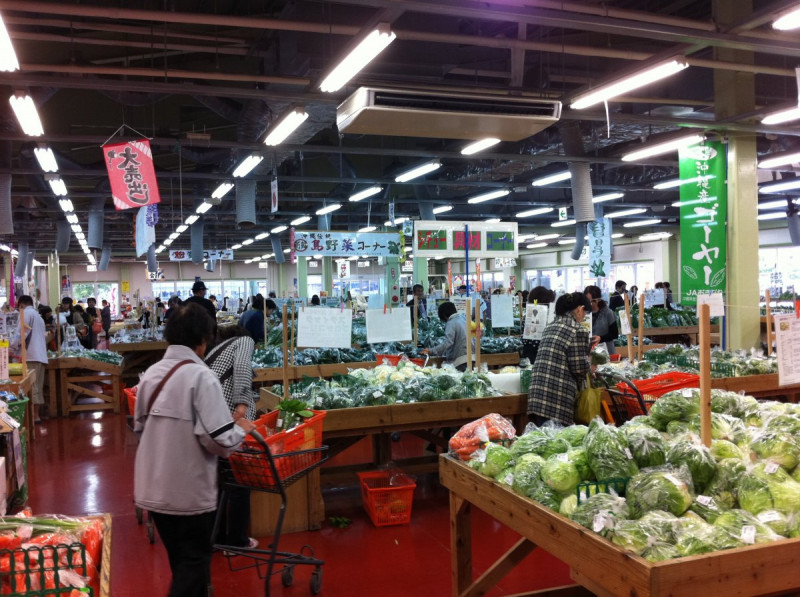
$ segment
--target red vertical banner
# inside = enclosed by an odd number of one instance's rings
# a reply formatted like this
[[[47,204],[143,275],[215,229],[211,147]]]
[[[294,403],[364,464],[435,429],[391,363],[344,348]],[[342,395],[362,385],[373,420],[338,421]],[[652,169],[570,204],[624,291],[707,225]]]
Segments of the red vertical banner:
[[[482,284],[481,265],[481,261],[478,257],[475,262],[476,266],[476,277],[475,288],[478,292],[482,292]]]
[[[447,267],[447,280],[449,292],[452,297],[454,291],[453,287],[452,264],[450,260],[448,260]]]
[[[113,201],[116,209],[121,210],[140,207],[161,202],[152,159],[151,149],[147,138],[138,140],[103,145],[103,153],[110,181]]]
[[[275,213],[278,212],[279,205],[278,186],[278,182],[276,178],[271,180],[271,213]]]

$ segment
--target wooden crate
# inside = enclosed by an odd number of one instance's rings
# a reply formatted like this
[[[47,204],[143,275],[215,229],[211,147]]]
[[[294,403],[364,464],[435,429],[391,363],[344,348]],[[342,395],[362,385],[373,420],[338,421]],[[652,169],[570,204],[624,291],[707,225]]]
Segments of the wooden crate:
[[[712,379],[712,388],[726,390],[736,392],[743,392],[758,398],[768,398],[782,396],[786,396],[791,402],[797,402],[800,395],[800,384],[781,386],[779,384],[778,373],[770,374],[723,378],[718,378]]]
[[[574,580],[599,596],[667,597],[754,596],[800,589],[800,539],[792,539],[655,563],[650,562],[625,550],[586,528],[486,477],[459,461],[442,454],[440,458],[440,482],[451,491],[451,545],[455,546],[452,560],[454,581],[459,585],[452,595],[484,594],[467,592],[472,578],[472,555],[466,547],[471,546],[469,515],[465,503],[473,504],[500,522],[521,534],[526,541],[544,549],[570,566]],[[508,571],[513,567],[513,558],[506,562],[500,561],[490,569],[498,581],[497,570]]]

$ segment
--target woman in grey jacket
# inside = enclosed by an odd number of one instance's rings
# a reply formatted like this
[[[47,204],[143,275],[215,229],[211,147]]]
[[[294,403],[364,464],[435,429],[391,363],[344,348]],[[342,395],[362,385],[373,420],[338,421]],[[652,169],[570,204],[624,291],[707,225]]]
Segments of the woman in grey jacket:
[[[163,334],[170,345],[162,360],[148,368],[139,382],[135,415],[135,429],[141,436],[135,463],[134,496],[136,505],[150,512],[167,551],[173,577],[168,597],[198,597],[207,595],[210,579],[211,541],[217,501],[217,457],[230,455],[254,427],[245,417],[234,421],[224,399],[219,380],[201,359],[213,338],[214,323],[203,308],[192,303],[172,312]]]

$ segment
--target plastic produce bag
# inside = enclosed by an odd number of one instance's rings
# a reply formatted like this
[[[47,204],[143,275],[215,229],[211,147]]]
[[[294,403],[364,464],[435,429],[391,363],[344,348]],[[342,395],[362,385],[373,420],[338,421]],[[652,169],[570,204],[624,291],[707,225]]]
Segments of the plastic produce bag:
[[[663,465],[666,461],[666,445],[660,433],[653,428],[643,425],[626,425],[621,428],[625,433],[626,438],[637,465],[641,468],[645,468]]]
[[[680,517],[692,504],[692,479],[687,467],[683,466],[679,468],[668,466],[656,468],[646,469],[633,476],[626,487],[626,497],[632,518],[638,518],[653,510],[661,510]]]
[[[591,423],[587,436],[583,442],[588,454],[589,464],[598,480],[606,480],[631,477],[638,472],[638,467],[630,450],[624,432],[620,429],[603,423],[597,419]]]
[[[666,453],[667,462],[677,467],[686,464],[690,470],[695,490],[699,492],[703,492],[711,481],[716,471],[716,465],[709,449],[701,444],[687,441],[680,441],[673,444]]]
[[[625,500],[614,493],[599,493],[582,502],[575,510],[571,516],[572,520],[585,527],[605,536],[609,531],[613,530],[618,520],[625,520],[629,518],[629,510]]]
[[[512,439],[517,435],[513,425],[506,419],[497,413],[490,413],[460,428],[450,440],[449,445],[450,452],[456,454],[463,460],[469,460],[472,453],[490,441],[498,441],[508,439]]]

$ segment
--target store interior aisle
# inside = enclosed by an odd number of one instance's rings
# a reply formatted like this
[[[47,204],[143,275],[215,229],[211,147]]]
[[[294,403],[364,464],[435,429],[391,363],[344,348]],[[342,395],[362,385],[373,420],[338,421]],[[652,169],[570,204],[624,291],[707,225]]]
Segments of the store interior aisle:
[[[93,413],[65,419],[52,419],[37,428],[29,462],[30,504],[35,513],[81,514],[105,511],[113,515],[112,572],[112,593],[113,597],[165,596],[169,580],[169,567],[160,540],[150,546],[144,526],[138,525],[133,504],[133,465],[137,440],[126,426],[124,415]],[[432,475],[418,480],[411,525],[379,528],[373,527],[360,505],[360,494],[355,486],[326,493],[327,514],[350,517],[353,524],[343,529],[327,526],[316,532],[286,534],[280,540],[281,549],[295,552],[307,544],[325,561],[322,596],[379,594],[383,597],[438,596],[450,594],[450,561],[447,493]],[[489,595],[506,595],[570,583],[565,565],[543,552],[534,552]],[[474,567],[480,572],[519,538],[516,534],[478,511],[473,521]],[[216,597],[263,595],[263,583],[254,570],[230,571],[225,557],[215,553],[212,574]],[[283,589],[277,576],[272,579],[272,593],[274,597],[308,595],[311,569],[296,569],[294,586]]]

